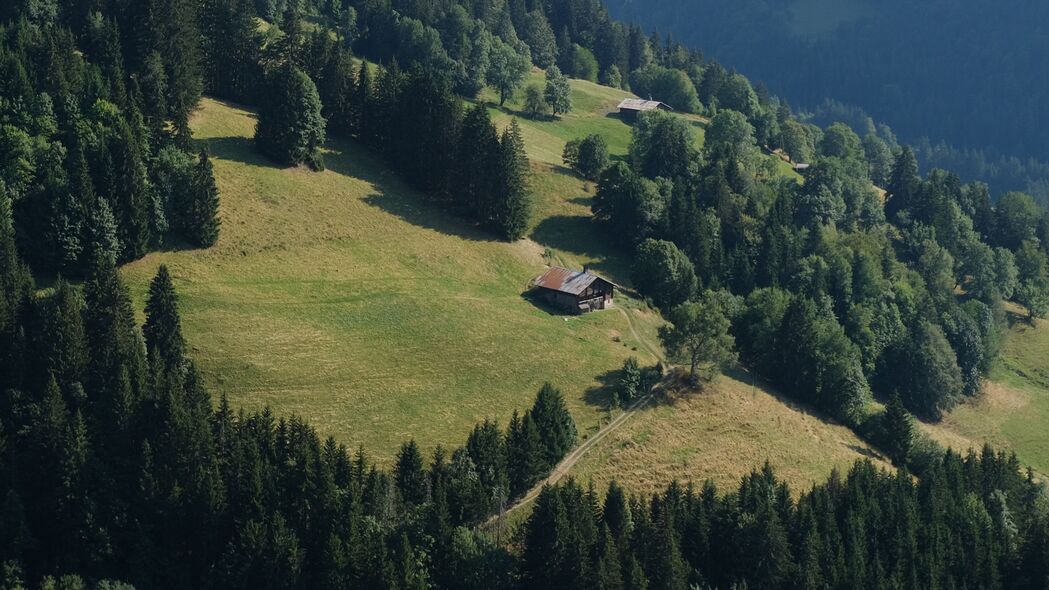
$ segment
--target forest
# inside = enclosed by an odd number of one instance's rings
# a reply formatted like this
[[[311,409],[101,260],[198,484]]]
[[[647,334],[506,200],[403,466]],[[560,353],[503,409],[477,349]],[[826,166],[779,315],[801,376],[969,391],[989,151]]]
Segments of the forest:
[[[974,0],[921,2],[850,0],[843,2],[750,0],[743,2],[657,0],[653,2],[610,0],[609,8],[616,17],[655,29],[734,67],[791,101],[801,111],[817,114],[843,106],[893,127],[908,144],[926,141],[938,150],[922,154],[923,170],[948,166],[966,179],[988,182],[997,194],[1015,190],[1030,192],[1042,200],[1049,199],[1045,188],[1048,153],[1038,131],[1047,124],[1042,107],[1048,92],[1041,61],[1049,48],[1038,24],[1048,16],[1045,4],[1025,2],[996,5]],[[866,124],[861,118],[854,127],[860,133]]]
[[[990,448],[960,456],[921,435],[911,415],[935,421],[959,402],[976,397],[999,352],[1008,300],[1036,318],[1049,311],[1049,217],[1030,195],[1014,191],[993,200],[987,186],[939,169],[920,174],[917,154],[882,127],[861,136],[843,122],[821,127],[798,119],[786,103],[712,60],[613,20],[597,0],[568,0],[546,3],[440,0],[291,2],[234,0],[121,2],[28,0],[5,6],[0,35],[0,557],[3,588],[448,588],[929,587],[1042,588],[1049,584],[1049,516],[1042,484],[1013,457]],[[195,146],[188,122],[202,93],[253,104],[259,111],[254,147],[275,165],[323,169],[326,134],[352,139],[375,153],[440,206],[506,241],[524,236],[530,224],[529,166],[517,124],[497,130],[484,105],[469,106],[483,88],[527,95],[532,116],[561,116],[571,111],[564,75],[663,99],[679,110],[711,115],[700,148],[686,119],[657,110],[638,117],[627,159],[612,162],[599,135],[568,143],[565,163],[596,182],[593,218],[630,257],[638,290],[671,322],[661,333],[665,349],[698,386],[737,360],[767,377],[787,395],[854,429],[885,452],[900,470],[890,475],[864,462],[799,495],[791,493],[767,466],[728,492],[675,484],[654,497],[628,497],[614,485],[600,492],[572,482],[543,489],[524,525],[514,531],[484,525],[547,474],[580,438],[560,391],[550,383],[504,429],[490,420],[478,424],[462,447],[425,457],[409,439],[389,471],[369,462],[366,449],[347,449],[296,417],[235,410],[225,399],[212,400],[182,334],[175,285],[163,265],[151,284],[141,325],[117,266],[158,248],[209,247],[220,233],[219,196],[207,151]],[[803,179],[780,172],[781,157],[811,164]],[[546,87],[521,88],[531,66],[546,68]],[[648,378],[620,386],[624,402],[638,396]]]

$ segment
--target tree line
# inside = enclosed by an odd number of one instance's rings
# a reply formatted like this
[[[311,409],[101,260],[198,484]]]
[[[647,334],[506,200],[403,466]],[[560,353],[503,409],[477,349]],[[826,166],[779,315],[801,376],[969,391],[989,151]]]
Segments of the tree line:
[[[232,410],[224,397],[214,408],[186,349],[171,274],[162,265],[150,285],[142,327],[137,326],[129,295],[113,265],[102,260],[81,290],[61,281],[39,297],[17,253],[9,198],[0,196],[0,386],[5,391],[0,406],[0,583],[6,588],[116,589],[145,588],[539,588],[763,588],[928,587],[1043,588],[1049,569],[1049,522],[1042,485],[1021,471],[1016,458],[988,449],[965,456],[933,450],[921,464],[917,481],[904,470],[891,474],[863,462],[796,497],[768,466],[743,478],[737,491],[723,495],[709,482],[699,489],[674,483],[655,497],[629,496],[613,482],[601,498],[592,486],[585,490],[573,481],[543,489],[519,534],[505,538],[472,527],[533,485],[573,446],[578,435],[559,391],[545,384],[528,413],[514,415],[505,431],[486,419],[450,457],[439,447],[427,461],[413,440],[403,445],[390,472],[318,433],[300,418]]]
[[[175,40],[194,36],[193,19],[185,14],[187,3],[173,2],[148,21],[121,15],[94,13],[80,21],[70,9],[68,28],[56,23],[42,26],[23,19],[0,25],[0,190],[13,202],[15,230],[20,249],[36,270],[82,277],[98,257],[117,263],[131,261],[158,247],[183,244],[195,247],[209,247],[218,239],[218,194],[208,153],[191,150],[187,118],[200,93],[199,81],[170,60],[171,52],[186,51],[185,59],[193,59],[193,48]],[[119,34],[123,16],[129,17],[130,34]]]
[[[38,297],[28,272],[16,254],[10,199],[0,195],[0,389],[0,587],[124,587],[106,580],[116,579],[139,588],[341,588],[349,586],[391,588],[465,587],[463,579],[488,583],[490,570],[509,580],[505,549],[470,527],[496,513],[546,475],[576,443],[577,431],[559,390],[544,384],[527,413],[514,415],[505,431],[488,419],[475,427],[464,446],[449,453],[440,448],[425,459],[414,441],[405,442],[391,471],[380,470],[360,449],[354,454],[331,438],[323,439],[299,417],[275,417],[268,409],[258,412],[233,411],[224,396],[214,408],[183,339],[171,273],[162,265],[150,285],[143,325],[138,326],[127,290],[111,261],[99,260],[81,289],[61,280]]]
[[[845,124],[835,124],[812,135],[812,164],[801,183],[777,173],[777,157],[763,152],[756,128],[744,114],[724,108],[710,120],[703,149],[696,148],[688,122],[665,112],[643,113],[635,124],[628,161],[604,165],[592,206],[595,219],[626,247],[635,249],[633,283],[674,322],[662,337],[673,357],[693,368],[717,369],[735,356],[762,372],[787,393],[867,432],[873,391],[888,399],[896,393],[911,412],[934,421],[961,400],[979,394],[982,380],[996,361],[1006,319],[1001,300],[1012,300],[1027,308],[1029,317],[1045,315],[1049,293],[1049,216],[1025,193],[1009,193],[994,204],[985,185],[961,182],[955,175],[938,169],[921,178],[913,151],[905,147],[889,153],[882,198],[872,184],[876,169],[863,140]],[[582,161],[582,141],[566,150],[566,160]],[[789,116],[780,123],[781,132],[796,124]]]

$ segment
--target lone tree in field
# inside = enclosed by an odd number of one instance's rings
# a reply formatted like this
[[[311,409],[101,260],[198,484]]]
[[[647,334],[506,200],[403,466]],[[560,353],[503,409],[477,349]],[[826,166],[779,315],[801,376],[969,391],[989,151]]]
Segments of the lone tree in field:
[[[325,138],[325,121],[321,113],[321,103],[316,86],[307,74],[293,65],[287,64],[272,74],[269,81],[267,92],[260,106],[255,136],[256,144],[265,155],[282,164],[291,165],[305,163],[315,170],[323,169],[319,148]]]
[[[692,301],[679,305],[672,310],[668,318],[673,325],[661,328],[659,336],[671,359],[686,364],[690,367],[690,381],[697,386],[701,380],[709,381],[718,375],[722,368],[736,361],[735,340],[729,333],[730,321],[725,312],[723,304],[713,292],[705,291],[698,301]]]
[[[546,84],[544,95],[546,101],[550,107],[554,116],[561,114],[570,112],[572,108],[571,95],[571,88],[568,79],[557,66],[551,66],[546,73]]]

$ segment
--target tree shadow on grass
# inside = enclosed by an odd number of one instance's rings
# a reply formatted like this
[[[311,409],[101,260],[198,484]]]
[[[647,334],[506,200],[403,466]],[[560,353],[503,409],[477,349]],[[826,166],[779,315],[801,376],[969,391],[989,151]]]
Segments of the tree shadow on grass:
[[[544,219],[532,230],[530,237],[539,244],[571,254],[583,256],[592,260],[591,268],[614,282],[622,284],[628,279],[626,269],[621,263],[629,257],[615,246],[612,239],[603,237],[600,230],[589,216],[581,216],[556,215]]]
[[[277,169],[285,168],[262,154],[257,150],[252,139],[239,136],[230,136],[197,140],[198,144],[206,146],[211,156],[217,159],[241,163],[257,167],[273,168]]]

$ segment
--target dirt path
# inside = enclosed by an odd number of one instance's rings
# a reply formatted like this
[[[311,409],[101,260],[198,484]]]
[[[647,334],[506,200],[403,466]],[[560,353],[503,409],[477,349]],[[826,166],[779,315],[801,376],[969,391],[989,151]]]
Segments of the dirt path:
[[[517,509],[533,501],[546,485],[554,485],[564,477],[586,454],[590,450],[602,440],[620,427],[639,410],[646,406],[658,392],[659,385],[646,395],[636,400],[618,416],[600,429],[565,457],[551,472],[547,477],[536,484],[525,494],[510,506],[502,513],[491,517],[485,524],[493,524]],[[617,308],[626,318],[632,335],[652,356],[662,362],[666,361],[657,348],[648,343],[637,330],[633,319],[628,311],[622,308]]]
[[[592,448],[604,438],[619,428],[639,410],[649,403],[656,393],[655,388],[652,392],[638,399],[614,419],[566,456],[552,471],[548,477],[538,483],[501,514],[494,516],[488,520],[486,524],[493,523],[535,499],[546,485],[554,485],[564,477],[585,455]]]
[[[652,346],[644,339],[640,335],[635,326],[633,317],[631,315],[627,310],[621,307],[616,308],[626,317],[631,333],[635,339],[656,359],[661,362],[665,362],[665,360],[657,348]]]

